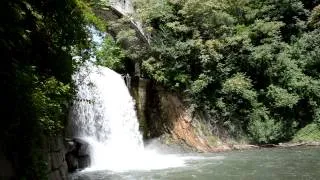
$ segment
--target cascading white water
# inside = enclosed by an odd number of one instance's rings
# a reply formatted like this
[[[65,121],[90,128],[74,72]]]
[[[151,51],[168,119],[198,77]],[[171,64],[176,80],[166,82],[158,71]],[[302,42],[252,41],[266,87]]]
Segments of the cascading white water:
[[[129,92],[121,75],[107,68],[88,63],[82,66],[73,78],[77,89],[77,97],[71,109],[71,119],[72,136],[81,138],[87,141],[91,147],[91,153],[92,165],[88,170],[99,170],[106,169],[116,171],[158,169],[181,166],[184,165],[184,161],[174,156],[165,155],[160,155],[153,151],[146,151],[144,148],[141,134],[139,131],[139,126],[134,107],[134,102]]]

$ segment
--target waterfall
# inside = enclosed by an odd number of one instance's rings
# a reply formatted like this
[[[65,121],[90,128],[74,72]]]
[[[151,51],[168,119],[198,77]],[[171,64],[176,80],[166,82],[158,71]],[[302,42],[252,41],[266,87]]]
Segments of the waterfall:
[[[131,87],[131,76],[128,74],[122,76],[125,81],[126,86],[130,89]]]
[[[144,149],[141,133],[139,131],[139,126],[134,107],[134,102],[121,75],[105,67],[96,66],[88,62],[76,72],[73,77],[77,90],[76,98],[71,109],[71,120],[69,127],[70,136],[78,137],[88,142],[91,147],[91,151],[90,156],[92,160],[92,164],[89,170],[99,170],[106,169],[116,171],[144,169],[159,169],[184,165],[184,162],[173,156],[165,155],[159,155],[154,151],[148,151]]]

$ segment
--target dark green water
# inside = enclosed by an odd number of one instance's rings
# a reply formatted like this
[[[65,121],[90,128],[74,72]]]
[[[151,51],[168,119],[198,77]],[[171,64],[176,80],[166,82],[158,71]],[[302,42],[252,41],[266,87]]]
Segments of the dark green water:
[[[238,151],[225,153],[201,154],[189,154],[179,155],[186,160],[186,166],[182,167],[158,170],[145,171],[113,172],[109,171],[81,172],[69,176],[71,180],[141,180],[186,180],[190,179],[205,180],[288,180],[320,180],[320,147],[301,147],[299,148],[291,148],[281,149],[281,148]]]

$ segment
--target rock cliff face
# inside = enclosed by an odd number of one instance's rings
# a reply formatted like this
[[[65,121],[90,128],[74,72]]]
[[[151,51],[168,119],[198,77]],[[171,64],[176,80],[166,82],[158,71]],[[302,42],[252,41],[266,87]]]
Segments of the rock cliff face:
[[[184,106],[180,99],[176,96],[169,93],[163,92],[159,93],[161,117],[165,122],[166,126],[171,128],[168,129],[174,140],[180,140],[184,142],[188,145],[200,151],[205,152],[210,151],[210,147],[206,139],[206,137],[202,137],[197,131],[193,121],[195,120],[191,112],[186,108]],[[155,115],[152,116],[155,117]]]
[[[140,79],[135,79],[132,85],[131,91],[136,101],[136,106],[138,117],[142,131],[143,131],[145,139],[160,137],[166,134],[175,142],[171,143],[183,143],[195,150],[203,152],[207,152],[212,150],[211,146],[203,132],[197,127],[197,123],[201,120],[200,116],[193,113],[187,108],[177,94],[169,92],[160,86],[146,80]]]
[[[128,86],[130,91],[130,93],[133,97],[135,101],[136,107],[136,111],[139,121],[139,129],[143,132],[143,136],[146,137],[147,137],[147,131],[144,130],[147,129],[148,129],[146,122],[146,116],[147,114],[146,110],[147,102],[147,96],[148,88],[150,81],[145,79],[142,79],[136,76],[132,78],[131,83],[130,81],[131,86]]]

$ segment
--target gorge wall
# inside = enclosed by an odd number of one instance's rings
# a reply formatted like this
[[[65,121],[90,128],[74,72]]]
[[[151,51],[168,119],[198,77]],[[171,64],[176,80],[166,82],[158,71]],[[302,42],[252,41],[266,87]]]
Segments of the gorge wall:
[[[192,112],[182,100],[177,93],[170,92],[159,85],[150,80],[138,78],[134,78],[131,84],[131,92],[136,102],[137,115],[140,122],[140,128],[144,135],[144,139],[148,139],[166,136],[164,143],[183,144],[196,151],[204,152],[217,151],[214,147],[219,141],[213,137],[211,132],[208,126],[204,125],[203,117],[198,113]]]

